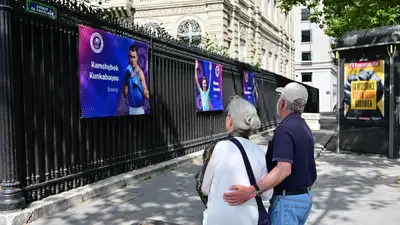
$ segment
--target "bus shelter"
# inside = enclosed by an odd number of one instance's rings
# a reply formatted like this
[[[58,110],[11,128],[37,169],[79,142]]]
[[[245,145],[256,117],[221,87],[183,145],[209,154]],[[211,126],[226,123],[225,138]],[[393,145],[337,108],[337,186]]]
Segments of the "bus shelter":
[[[367,153],[382,154],[392,158],[399,157],[399,151],[400,135],[399,128],[399,116],[400,112],[399,107],[400,100],[399,93],[399,89],[400,81],[399,77],[400,71],[400,25],[395,25],[363,30],[353,31],[345,33],[337,42],[337,48],[333,50],[336,55],[338,66],[338,109],[337,152],[343,150],[362,153]]]

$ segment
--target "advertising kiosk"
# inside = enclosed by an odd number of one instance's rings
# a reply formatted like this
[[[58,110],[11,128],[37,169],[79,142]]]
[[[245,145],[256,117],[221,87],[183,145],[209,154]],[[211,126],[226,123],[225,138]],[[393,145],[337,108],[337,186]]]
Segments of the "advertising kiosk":
[[[400,100],[399,96],[400,54],[400,25],[395,25],[363,30],[353,31],[345,33],[337,42],[337,48],[333,50],[336,56],[338,67],[338,102],[339,110],[337,110],[338,125],[337,152],[342,150],[363,153],[383,154],[391,158],[399,157],[399,104]]]

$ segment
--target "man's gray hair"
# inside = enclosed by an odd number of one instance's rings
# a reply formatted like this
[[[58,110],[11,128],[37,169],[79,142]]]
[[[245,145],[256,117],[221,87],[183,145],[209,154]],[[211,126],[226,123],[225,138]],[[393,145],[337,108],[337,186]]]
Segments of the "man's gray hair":
[[[249,132],[257,129],[261,127],[261,122],[256,109],[253,105],[239,96],[233,96],[231,99],[230,103],[228,104],[227,111],[229,115],[230,115],[232,119],[233,127],[236,131],[243,132]]]
[[[286,110],[290,112],[291,113],[303,113],[306,103],[307,102],[303,99],[297,99],[292,103],[287,100],[283,97],[284,103],[285,101],[285,106]]]

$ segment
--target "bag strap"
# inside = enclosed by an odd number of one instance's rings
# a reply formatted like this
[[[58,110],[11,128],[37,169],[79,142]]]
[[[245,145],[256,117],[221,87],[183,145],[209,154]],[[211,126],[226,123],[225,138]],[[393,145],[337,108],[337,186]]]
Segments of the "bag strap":
[[[252,185],[256,184],[256,180],[248,158],[243,146],[236,138],[233,137],[228,140],[235,144],[240,151],[245,165],[246,169],[250,182],[251,186]],[[262,202],[262,200],[260,196],[256,196],[255,198],[258,206],[258,208],[265,208]]]

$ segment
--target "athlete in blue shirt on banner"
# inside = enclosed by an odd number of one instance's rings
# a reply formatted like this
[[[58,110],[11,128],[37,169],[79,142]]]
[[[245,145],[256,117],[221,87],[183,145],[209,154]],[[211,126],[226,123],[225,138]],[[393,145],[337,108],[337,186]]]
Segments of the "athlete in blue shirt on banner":
[[[137,50],[135,45],[131,45],[129,53],[129,64],[126,69],[125,73],[124,86],[124,94],[128,97],[129,107],[129,115],[141,115],[145,114],[144,103],[145,99],[149,100],[149,94],[144,73],[138,65],[138,57]]]
[[[244,89],[245,95],[244,93],[245,98],[248,102],[252,103],[255,108],[257,108],[258,98],[258,93],[256,83],[256,77],[252,74],[245,72],[244,75],[244,83],[245,81],[244,87],[245,91]],[[250,83],[251,81],[251,85]],[[250,79],[252,80],[249,80]]]
[[[205,76],[202,77],[202,84],[201,88],[200,85],[198,81],[197,70],[198,72],[198,62],[196,59],[196,68],[195,79],[197,88],[199,92],[202,104],[202,111],[208,111],[212,108],[209,95],[211,82],[212,68],[212,64],[213,63],[209,62],[209,81],[207,85],[207,80]]]

